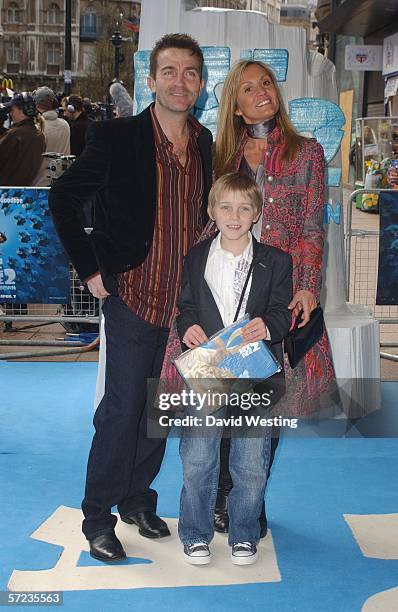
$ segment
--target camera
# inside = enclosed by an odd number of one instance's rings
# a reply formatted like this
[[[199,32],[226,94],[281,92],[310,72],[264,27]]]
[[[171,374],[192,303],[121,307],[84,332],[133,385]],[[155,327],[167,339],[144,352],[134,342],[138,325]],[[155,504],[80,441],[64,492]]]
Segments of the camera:
[[[47,152],[42,154],[42,158],[43,157],[49,160],[49,164],[47,168],[49,172],[48,176],[51,184],[58,178],[62,175],[65,170],[75,161],[76,157],[73,155],[66,155],[58,153],[52,152]]]

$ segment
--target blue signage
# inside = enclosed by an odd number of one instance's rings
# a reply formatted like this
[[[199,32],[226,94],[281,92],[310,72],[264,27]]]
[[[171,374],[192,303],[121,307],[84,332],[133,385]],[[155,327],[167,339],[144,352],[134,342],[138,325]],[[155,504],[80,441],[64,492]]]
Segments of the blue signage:
[[[69,262],[55,231],[48,206],[48,188],[33,188],[15,187],[13,188],[0,188],[0,302],[17,303],[59,304],[70,302]]]

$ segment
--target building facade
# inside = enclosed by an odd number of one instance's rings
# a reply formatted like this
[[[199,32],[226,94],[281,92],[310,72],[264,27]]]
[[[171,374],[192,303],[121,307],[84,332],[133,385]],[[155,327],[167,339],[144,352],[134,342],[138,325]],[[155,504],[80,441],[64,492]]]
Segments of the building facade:
[[[382,116],[386,114],[398,115],[398,96],[393,83],[387,83],[392,79],[397,79],[396,84],[398,89],[398,64],[388,67],[388,50],[390,46],[392,56],[398,57],[398,0],[329,0],[318,0],[319,7],[317,12],[319,29],[330,37],[329,57],[336,64],[337,80],[340,91],[354,90],[354,118],[359,117]],[[377,45],[384,48],[384,62],[380,69],[370,71],[354,70],[345,70],[345,56],[348,45]]]
[[[57,91],[63,91],[64,82],[65,0],[0,0],[0,77],[12,79],[15,90],[32,90],[44,84]],[[109,20],[119,21],[119,25],[124,19],[135,25],[139,24],[141,3],[133,0],[71,0],[72,16],[72,71],[73,79],[85,77],[92,68],[94,61],[95,50],[94,46],[97,41],[109,38],[105,25],[109,26]],[[281,0],[197,0],[197,6],[259,11],[267,15],[268,19],[275,23],[280,23]],[[122,27],[122,35],[130,40],[137,41],[138,33]]]
[[[261,12],[266,14],[269,20],[275,23],[280,23],[280,18],[281,4],[280,0],[247,0],[246,5],[246,10],[252,10]]]
[[[57,91],[63,90],[65,22],[64,0],[0,0],[0,74],[13,80],[16,90],[31,90],[41,85],[45,84]],[[103,34],[102,19],[105,9],[115,15],[115,25],[121,11],[126,19],[139,20],[140,3],[129,0],[72,0],[72,73],[74,77],[83,77],[87,72],[93,53],[93,45]]]
[[[304,28],[306,32],[307,48],[310,50],[315,50],[318,31],[316,27],[315,6],[312,2],[290,2],[284,1],[280,10],[280,24],[288,26]]]

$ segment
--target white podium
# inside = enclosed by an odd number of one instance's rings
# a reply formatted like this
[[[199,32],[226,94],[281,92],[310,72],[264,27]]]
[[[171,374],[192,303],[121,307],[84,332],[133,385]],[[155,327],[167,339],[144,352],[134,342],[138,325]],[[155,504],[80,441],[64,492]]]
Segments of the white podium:
[[[363,306],[346,303],[335,310],[325,313],[325,322],[330,342],[336,375],[341,392],[341,398],[345,413],[351,418],[363,416],[381,408],[380,381],[380,352],[379,323],[369,312],[367,308]]]

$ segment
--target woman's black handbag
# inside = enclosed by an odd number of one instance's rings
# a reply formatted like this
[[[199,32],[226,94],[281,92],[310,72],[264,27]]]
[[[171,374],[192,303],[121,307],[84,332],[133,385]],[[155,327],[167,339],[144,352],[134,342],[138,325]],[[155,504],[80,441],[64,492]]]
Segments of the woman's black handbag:
[[[302,320],[303,310],[299,313],[292,328],[285,339],[285,351],[287,354],[291,369],[295,368],[305,355],[316,343],[322,336],[324,329],[324,321],[322,308],[318,306],[311,312],[309,321],[303,328],[297,328]]]

